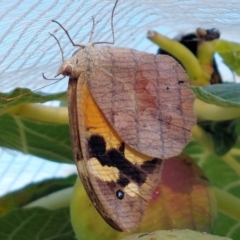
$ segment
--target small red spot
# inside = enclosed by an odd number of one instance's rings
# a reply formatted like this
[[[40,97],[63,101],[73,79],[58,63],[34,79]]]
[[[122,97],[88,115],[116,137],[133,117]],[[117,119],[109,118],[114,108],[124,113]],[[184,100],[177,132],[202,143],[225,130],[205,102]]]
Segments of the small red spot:
[[[156,202],[159,198],[161,194],[160,191],[160,186],[157,185],[154,190],[152,194],[152,196],[150,202]]]
[[[72,73],[72,66],[71,65],[67,65],[65,68],[64,73],[63,71],[64,75],[70,76]]]

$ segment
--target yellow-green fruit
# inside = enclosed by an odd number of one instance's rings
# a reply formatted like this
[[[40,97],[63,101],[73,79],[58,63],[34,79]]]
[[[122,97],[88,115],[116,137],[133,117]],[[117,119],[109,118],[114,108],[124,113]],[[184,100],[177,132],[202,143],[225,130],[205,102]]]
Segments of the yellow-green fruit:
[[[94,240],[98,239],[105,240],[109,239],[114,240],[124,236],[129,235],[130,234],[123,233],[116,231],[107,224],[102,218],[93,205],[88,197],[82,184],[78,178],[77,180],[74,189],[72,200],[71,199],[70,212],[72,225],[77,237],[77,239],[82,240]]]
[[[169,159],[165,160],[160,180],[153,193],[152,199],[139,227],[135,232],[146,232],[164,229],[190,229],[205,232],[211,232],[214,219],[216,215],[216,201],[208,180],[207,180],[202,171],[190,157],[182,154],[182,155]],[[78,179],[74,189],[71,205],[71,219],[74,230],[79,240],[91,240],[100,239],[107,240],[120,239],[125,236],[131,234],[127,233],[121,233],[114,230],[103,220],[94,207],[87,196],[83,187]]]
[[[160,182],[153,193],[152,200],[149,205],[138,232],[153,231],[163,229],[190,229],[205,232],[211,232],[211,231],[217,210],[216,205],[216,200],[212,189],[208,180],[202,171],[190,157],[182,153],[181,155],[176,157],[165,160],[163,170],[162,170]]]

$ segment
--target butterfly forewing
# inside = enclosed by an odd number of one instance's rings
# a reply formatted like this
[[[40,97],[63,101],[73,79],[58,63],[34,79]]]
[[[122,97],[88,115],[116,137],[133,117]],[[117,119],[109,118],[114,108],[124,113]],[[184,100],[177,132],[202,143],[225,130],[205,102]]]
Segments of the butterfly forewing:
[[[193,111],[193,107],[194,95],[188,85],[188,78],[182,67],[172,58],[168,56],[162,56],[150,54],[130,49],[106,47],[102,47],[95,50],[93,56],[91,56],[93,67],[90,72],[87,84],[94,99],[106,118],[117,132],[124,142],[144,154],[155,157],[165,159],[180,154],[183,148],[189,140],[191,136],[191,130],[196,120]]]

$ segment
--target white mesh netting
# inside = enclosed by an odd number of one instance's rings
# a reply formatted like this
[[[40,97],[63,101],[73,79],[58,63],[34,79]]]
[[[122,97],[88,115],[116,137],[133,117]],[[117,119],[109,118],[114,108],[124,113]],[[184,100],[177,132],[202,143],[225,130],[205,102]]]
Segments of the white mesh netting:
[[[65,33],[56,24],[51,22],[52,18],[58,21],[69,31],[72,38],[76,43],[87,44],[92,26],[92,15],[98,21],[93,40],[98,41],[111,41],[110,20],[111,11],[115,0],[71,0],[67,1],[57,0],[38,0],[34,1],[24,0],[2,0],[0,12],[0,92],[5,92],[17,87],[26,87],[33,89],[45,86],[49,83],[41,77],[43,71],[47,77],[54,77],[61,63],[61,56],[59,48],[55,40],[48,33],[54,33],[59,40],[64,51],[65,58],[69,58],[75,49],[68,40]],[[146,39],[147,30],[154,29],[172,38],[179,33],[193,32],[197,27],[208,28],[218,28],[223,39],[240,42],[240,7],[239,0],[222,0],[218,1],[210,0],[179,0],[119,0],[114,17],[115,46],[126,47],[155,53],[158,48]],[[23,155],[9,154],[3,149],[0,153],[0,185],[5,186],[0,193],[14,189],[13,183],[19,182],[23,183],[42,178],[27,167],[32,160],[27,157],[23,159]],[[55,92],[67,90],[67,79],[41,90],[48,92]],[[32,168],[38,169],[38,173],[42,172],[43,177],[60,174],[63,172],[57,165],[49,175],[45,176],[45,170],[41,168],[41,164],[37,165]],[[15,161],[23,167],[12,169]]]

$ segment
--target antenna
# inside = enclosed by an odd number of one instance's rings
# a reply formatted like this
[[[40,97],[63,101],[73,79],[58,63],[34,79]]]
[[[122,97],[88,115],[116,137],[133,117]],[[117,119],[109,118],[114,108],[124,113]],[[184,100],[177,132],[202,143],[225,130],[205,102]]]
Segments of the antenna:
[[[114,28],[113,23],[114,14],[116,7],[118,3],[118,0],[116,0],[116,1],[113,7],[111,17],[111,24],[112,38],[113,38],[112,42],[94,42],[93,45],[98,44],[114,44],[115,42]]]
[[[72,39],[68,32],[62,25],[63,24],[61,24],[57,21],[55,20],[53,20],[51,21],[56,23],[61,27],[68,37],[73,46],[77,46],[83,48],[86,46],[79,44],[75,44]]]

